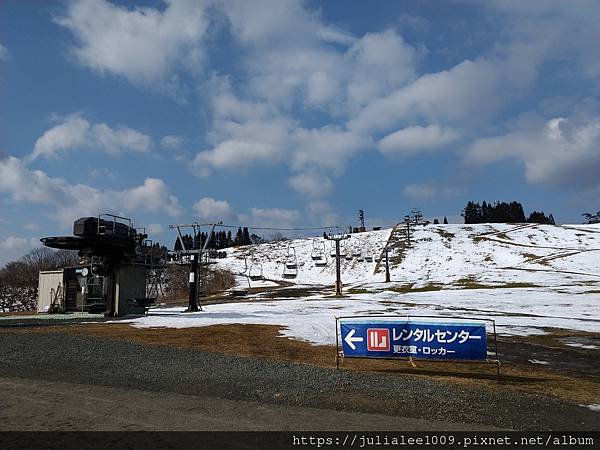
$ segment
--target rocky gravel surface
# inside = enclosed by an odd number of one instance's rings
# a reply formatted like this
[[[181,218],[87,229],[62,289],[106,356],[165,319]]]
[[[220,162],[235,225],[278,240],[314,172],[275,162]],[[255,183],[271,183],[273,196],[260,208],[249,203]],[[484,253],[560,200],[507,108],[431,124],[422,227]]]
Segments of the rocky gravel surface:
[[[393,375],[364,373],[322,368],[309,365],[179,349],[163,346],[147,346],[123,341],[55,333],[0,333],[0,376],[128,388],[271,404],[381,414],[467,424],[484,424],[491,427],[521,430],[600,430],[600,413],[585,408],[540,396],[526,395],[505,387],[489,390]]]

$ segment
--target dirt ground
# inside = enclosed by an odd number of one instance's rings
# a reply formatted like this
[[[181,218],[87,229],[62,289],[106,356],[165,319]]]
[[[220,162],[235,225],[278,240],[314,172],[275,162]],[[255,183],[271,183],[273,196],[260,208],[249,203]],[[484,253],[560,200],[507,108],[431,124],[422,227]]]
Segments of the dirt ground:
[[[600,404],[600,351],[596,349],[573,348],[564,345],[564,338],[600,339],[600,336],[590,333],[569,332],[562,330],[549,331],[548,335],[523,338],[500,339],[498,344],[501,362],[499,382],[497,377],[496,366],[492,364],[416,361],[412,363],[405,361],[350,359],[341,360],[341,370],[392,374],[397,376],[436,380],[456,385],[477,386],[495,390],[515,390],[537,395],[548,396],[579,405]],[[183,329],[165,328],[136,328],[127,324],[111,323],[91,323],[46,327],[0,328],[0,333],[57,333],[73,335],[84,335],[156,346],[171,346],[177,348],[215,352],[302,363],[328,368],[336,367],[336,348],[331,346],[318,346],[282,337],[278,326],[266,325],[223,325]],[[535,360],[553,361],[547,366],[531,363]]]

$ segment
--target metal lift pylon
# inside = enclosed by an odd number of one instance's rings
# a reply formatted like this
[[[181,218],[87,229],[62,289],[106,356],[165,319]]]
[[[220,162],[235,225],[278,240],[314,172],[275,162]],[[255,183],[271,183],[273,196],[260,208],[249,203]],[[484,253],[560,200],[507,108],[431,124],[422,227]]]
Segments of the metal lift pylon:
[[[201,311],[202,309],[198,299],[199,295],[199,288],[206,288],[206,270],[199,270],[203,264],[205,266],[209,264],[207,258],[203,258],[207,253],[207,249],[216,226],[222,224],[222,222],[216,223],[210,223],[200,224],[195,222],[190,224],[177,224],[169,225],[169,229],[177,229],[178,239],[182,249],[180,255],[189,255],[190,265],[190,269],[188,281],[189,285],[188,307],[187,311],[192,312]],[[196,249],[187,249],[181,232],[181,228],[193,228],[194,232],[194,241],[198,234],[201,226],[212,226],[211,230],[206,239],[202,248]]]

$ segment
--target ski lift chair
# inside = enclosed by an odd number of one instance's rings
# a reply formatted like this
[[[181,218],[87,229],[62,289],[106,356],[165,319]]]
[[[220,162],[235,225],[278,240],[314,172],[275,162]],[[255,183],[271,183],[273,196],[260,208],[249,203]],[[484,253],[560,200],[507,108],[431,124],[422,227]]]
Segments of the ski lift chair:
[[[326,267],[328,264],[327,260],[324,254],[323,257],[320,259],[315,261],[315,266],[318,267]]]
[[[321,245],[314,245],[319,243],[317,241],[313,241],[313,250],[311,253],[311,257],[315,262],[315,266],[319,267],[323,267],[327,265],[326,253],[325,248],[325,242],[320,242]]]
[[[289,245],[288,246],[287,253],[285,263],[285,267],[289,269],[297,269],[297,259],[296,255],[295,248]]]
[[[349,248],[347,244],[345,244],[340,246],[340,257],[344,257],[347,259],[351,260],[352,258],[352,253]]]
[[[298,273],[297,264],[292,267],[291,267],[286,264],[285,263],[282,275],[282,277],[288,279],[292,279],[297,277]]]
[[[265,279],[264,278],[263,273],[263,269],[262,264],[257,262],[253,262],[248,271],[248,278],[253,281],[257,281]]]
[[[323,246],[317,245],[320,243],[316,240],[313,240],[312,245],[311,258],[315,261],[321,259],[324,253],[325,249],[324,246],[325,248],[324,242],[322,242]]]

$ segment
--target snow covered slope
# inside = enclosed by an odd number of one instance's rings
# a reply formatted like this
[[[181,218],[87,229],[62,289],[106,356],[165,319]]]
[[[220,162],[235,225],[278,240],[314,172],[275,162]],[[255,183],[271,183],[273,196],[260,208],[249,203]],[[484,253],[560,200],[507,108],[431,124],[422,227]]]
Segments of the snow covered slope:
[[[228,249],[228,257],[217,262],[217,267],[225,268],[237,274],[238,288],[257,287],[275,287],[270,291],[259,289],[251,291],[242,302],[205,305],[201,313],[182,313],[184,308],[161,308],[144,317],[129,320],[136,327],[194,327],[221,324],[280,324],[284,336],[319,344],[335,344],[335,316],[385,314],[408,316],[431,315],[445,317],[470,317],[495,320],[499,334],[512,335],[544,334],[553,328],[600,334],[600,225],[573,225],[555,226],[524,224],[483,224],[479,225],[436,225],[420,226],[411,231],[409,246],[404,227],[352,235],[344,244],[342,270],[345,298],[331,298],[335,274],[330,242],[321,238],[307,239]],[[388,243],[391,283],[384,283],[384,262],[376,263],[386,242]],[[283,274],[292,259],[297,267],[296,278],[284,278]],[[318,265],[316,257],[322,253],[325,245],[325,266]],[[565,345],[581,346],[580,342],[572,341]],[[599,349],[594,343],[586,348]],[[263,279],[257,279],[262,270]]]
[[[479,284],[494,285],[521,283],[538,286],[583,285],[600,283],[600,225],[570,225],[558,226],[527,224],[478,224],[474,225],[435,225],[419,226],[411,230],[410,245],[403,249],[407,241],[403,226],[392,229],[353,234],[349,240],[343,241],[342,278],[345,285],[368,285],[384,281],[384,262],[376,263],[389,238],[391,280],[396,283],[411,284],[413,288],[438,285],[455,288],[475,287]],[[227,250],[228,258],[218,261],[217,265],[239,275],[238,280],[241,287],[259,287],[264,281],[247,279],[246,275],[261,275],[268,280],[282,280],[301,285],[332,285],[335,277],[335,260],[331,256],[333,243],[321,237],[272,243]],[[285,278],[283,272],[295,272],[286,268],[296,254],[297,276]],[[318,266],[319,259],[312,258],[323,254],[326,266]]]

